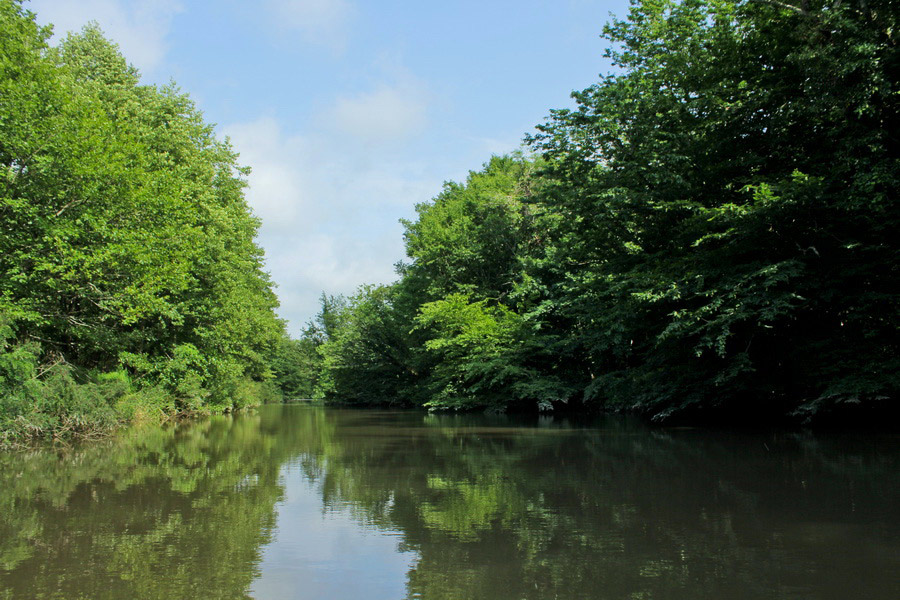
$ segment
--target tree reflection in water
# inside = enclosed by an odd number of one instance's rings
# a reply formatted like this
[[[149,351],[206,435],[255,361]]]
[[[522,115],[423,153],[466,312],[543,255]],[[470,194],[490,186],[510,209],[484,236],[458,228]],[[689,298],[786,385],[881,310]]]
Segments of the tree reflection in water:
[[[614,417],[577,425],[562,419],[519,420],[500,416],[439,416],[413,412],[341,410],[302,406],[267,406],[255,414],[220,418],[167,428],[135,430],[109,444],[63,453],[42,451],[0,458],[0,598],[158,598],[189,597],[244,598],[261,569],[261,550],[275,532],[277,505],[285,497],[285,478],[298,477],[314,486],[326,511],[308,515],[309,520],[349,514],[365,530],[398,532],[400,552],[415,553],[405,587],[410,598],[900,598],[900,516],[900,450],[895,436],[818,436],[794,433],[742,434],[704,430],[653,430],[636,421]],[[305,598],[303,581],[295,581],[291,597]],[[303,533],[278,529],[279,539]]]

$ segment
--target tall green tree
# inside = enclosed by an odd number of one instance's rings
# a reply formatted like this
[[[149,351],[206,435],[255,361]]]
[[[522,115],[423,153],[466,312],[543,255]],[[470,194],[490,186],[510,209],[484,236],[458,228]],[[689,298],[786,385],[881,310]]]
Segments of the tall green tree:
[[[521,201],[528,192],[529,177],[534,168],[533,162],[519,156],[493,156],[480,172],[471,172],[464,183],[448,182],[434,200],[416,205],[417,220],[404,220],[406,252],[411,262],[404,271],[405,278],[422,278],[425,293],[435,299],[450,293],[464,293],[509,302],[508,297],[522,277],[521,258],[533,240],[534,217],[532,208]]]
[[[564,217],[555,233],[557,276],[577,335],[571,340],[587,354],[593,382],[586,393],[609,406],[635,406],[661,417],[687,408],[723,405],[748,412],[818,409],[829,403],[871,401],[898,393],[897,272],[898,106],[896,7],[894,2],[804,3],[799,6],[778,2],[685,0],[634,3],[627,19],[613,22],[604,29],[618,73],[575,95],[577,109],[555,111],[531,142],[546,157],[548,185],[541,204]]]
[[[411,316],[403,301],[397,285],[389,286],[365,286],[349,299],[338,315],[331,313],[341,324],[329,334],[328,340],[319,350],[323,356],[321,386],[326,398],[344,403],[406,405],[422,403],[420,387],[423,374],[419,347],[413,337]]]
[[[560,364],[539,305],[542,300],[526,269],[528,259],[540,244],[538,209],[524,201],[532,192],[534,162],[521,156],[493,157],[481,171],[470,173],[465,183],[447,183],[438,197],[417,206],[417,219],[404,222],[408,262],[398,266],[399,281],[390,286],[362,289],[346,308],[338,334],[322,347],[327,396],[337,400],[371,403],[397,403],[456,409],[524,407],[552,408],[554,402],[568,400],[573,390],[556,369]]]
[[[39,28],[17,0],[1,0],[0,5],[0,201],[0,314],[7,352],[36,357],[35,378],[64,370],[78,383],[87,383],[95,374],[122,369],[137,386],[163,386],[180,407],[197,408],[210,405],[227,408],[252,399],[256,386],[270,377],[269,358],[284,329],[274,312],[277,302],[255,238],[259,223],[244,201],[245,173],[229,143],[220,141],[188,96],[172,85],[161,88],[140,83],[138,73],[94,24],[67,38],[55,49],[47,45],[49,30]],[[0,410],[0,417],[36,410],[34,401],[22,402],[16,410]],[[7,377],[2,384],[11,390],[28,382]]]

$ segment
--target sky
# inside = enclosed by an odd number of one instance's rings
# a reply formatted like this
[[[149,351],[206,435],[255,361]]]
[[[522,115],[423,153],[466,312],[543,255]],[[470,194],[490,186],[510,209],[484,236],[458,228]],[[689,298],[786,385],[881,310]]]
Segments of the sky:
[[[387,283],[395,279],[394,265],[405,258],[400,219],[415,217],[415,205],[436,197],[445,181],[462,181],[496,154],[510,153],[555,108],[573,107],[570,91],[585,89],[611,70],[600,34],[611,13],[621,17],[627,12],[627,0],[32,0],[25,4],[41,24],[54,24],[55,38],[95,20],[149,84],[177,83],[240,154],[240,163],[252,167],[246,199],[262,223],[259,237],[290,333],[296,337],[318,310],[320,294],[351,294],[364,283]]]

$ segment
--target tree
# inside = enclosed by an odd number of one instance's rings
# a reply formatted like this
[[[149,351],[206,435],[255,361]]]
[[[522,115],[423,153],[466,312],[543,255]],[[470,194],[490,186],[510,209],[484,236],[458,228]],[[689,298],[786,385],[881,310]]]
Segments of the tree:
[[[326,398],[344,403],[406,405],[422,403],[420,385],[424,374],[421,370],[419,345],[413,341],[411,316],[406,310],[397,286],[364,286],[350,299],[340,313],[340,327],[331,334],[327,343],[322,345],[320,351],[324,357],[321,384]]]
[[[259,385],[270,376],[268,360],[284,328],[273,312],[277,303],[255,236],[259,225],[243,198],[246,170],[240,166],[233,148],[218,139],[190,99],[173,85],[162,88],[139,84],[139,74],[94,24],[67,38],[56,48],[46,46],[49,31],[36,27],[33,16],[13,0],[0,0],[0,169],[0,317],[10,353],[26,346],[43,367],[34,372],[50,375],[63,368],[74,383],[88,383],[99,374],[125,369],[129,380],[141,387],[164,386],[180,408],[231,407],[258,400]],[[40,411],[33,400],[18,405],[20,410]]]
[[[593,382],[586,393],[610,406],[635,406],[659,417],[688,408],[723,405],[746,413],[814,409],[824,402],[872,400],[897,393],[897,258],[896,244],[898,169],[898,121],[896,15],[891,3],[805,3],[801,9],[780,3],[685,0],[681,2],[634,3],[627,21],[613,21],[604,32],[617,45],[609,54],[622,71],[575,95],[578,109],[555,111],[531,142],[547,159],[546,177],[551,181],[540,201],[549,210],[565,215],[555,233],[567,313],[577,324],[574,342],[589,356]]]

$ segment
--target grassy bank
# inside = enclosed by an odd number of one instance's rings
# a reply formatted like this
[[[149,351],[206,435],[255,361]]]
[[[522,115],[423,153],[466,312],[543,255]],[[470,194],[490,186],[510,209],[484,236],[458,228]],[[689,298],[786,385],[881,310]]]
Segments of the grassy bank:
[[[281,399],[278,390],[269,382],[243,381],[228,402],[209,402],[203,397],[180,397],[160,386],[144,386],[131,380],[126,372],[78,374],[71,366],[56,365],[43,372],[34,372],[32,377],[16,382],[0,375],[0,450],[23,448],[40,441],[74,441],[105,437],[118,428],[136,422],[161,422],[186,416],[228,412]]]

